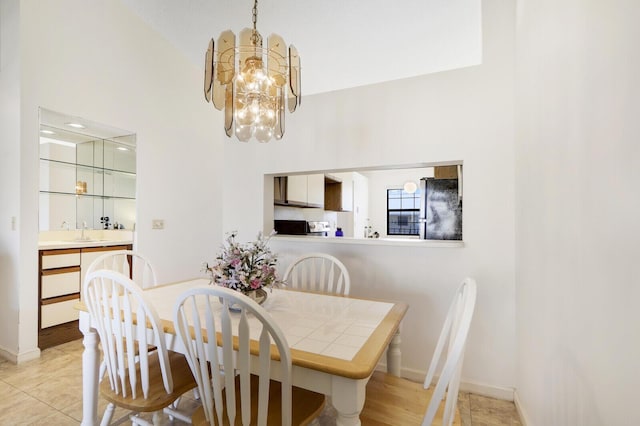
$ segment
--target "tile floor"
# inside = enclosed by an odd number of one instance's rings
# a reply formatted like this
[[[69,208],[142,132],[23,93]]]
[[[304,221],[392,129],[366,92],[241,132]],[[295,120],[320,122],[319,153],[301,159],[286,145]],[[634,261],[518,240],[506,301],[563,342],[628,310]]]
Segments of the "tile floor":
[[[5,360],[0,361],[0,425],[79,425],[82,415],[82,379],[81,375],[82,343],[78,340],[44,350],[39,359],[27,362],[17,366]],[[463,426],[511,426],[520,424],[514,403],[461,392],[459,396],[459,406],[461,413]],[[321,426],[336,424],[332,410],[329,406],[320,417],[319,422]],[[197,403],[188,395],[181,403],[181,409],[194,410]],[[102,400],[99,409],[101,413],[105,405]],[[163,423],[172,424],[167,417]],[[125,412],[116,410],[116,416]]]

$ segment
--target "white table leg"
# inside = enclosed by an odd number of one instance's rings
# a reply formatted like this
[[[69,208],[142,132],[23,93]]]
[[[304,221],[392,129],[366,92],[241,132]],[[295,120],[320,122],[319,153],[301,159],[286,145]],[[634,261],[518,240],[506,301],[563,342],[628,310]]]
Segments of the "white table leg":
[[[364,405],[367,379],[355,380],[337,376],[332,376],[332,403],[337,412],[337,417],[336,426],[361,426],[359,416]]]
[[[389,345],[387,352],[387,372],[394,376],[401,376],[401,352],[400,347],[401,341],[399,328],[394,335]]]
[[[98,343],[99,337],[93,328],[88,330],[83,330],[84,336],[83,342],[84,346],[82,370],[83,368],[83,413],[82,426],[92,426],[98,424],[97,406],[98,402],[98,372],[99,362]]]

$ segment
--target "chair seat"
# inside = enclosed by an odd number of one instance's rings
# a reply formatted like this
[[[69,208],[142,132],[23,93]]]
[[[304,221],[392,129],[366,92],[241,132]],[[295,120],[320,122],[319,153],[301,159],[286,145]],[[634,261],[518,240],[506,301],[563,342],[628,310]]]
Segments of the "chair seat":
[[[324,407],[325,401],[325,395],[296,387],[292,387],[292,425],[307,425],[316,417],[320,414]],[[269,388],[269,401],[267,425],[272,426],[282,426],[281,397],[281,383],[276,381],[271,380]],[[250,424],[253,425],[257,424],[257,407],[258,399],[257,397],[259,376],[251,375],[251,415],[252,413]],[[205,425],[209,424],[206,419],[203,407],[201,405],[193,415],[192,420],[193,425]],[[236,414],[235,425],[242,425],[241,412],[241,401],[239,397],[236,400]],[[235,381],[236,395],[240,396],[240,382],[238,376]],[[225,426],[229,425],[225,410],[224,417]],[[218,425],[217,418],[214,410],[214,415],[215,419],[214,424]]]
[[[187,361],[184,355],[174,352],[168,350],[169,361],[173,379],[173,392],[168,394],[165,390],[157,351],[149,354],[149,370],[151,374],[149,381],[149,394],[147,399],[144,398],[140,381],[138,381],[136,388],[137,398],[133,399],[129,382],[128,371],[126,376],[127,393],[127,397],[115,393],[111,388],[108,378],[103,379],[100,385],[100,393],[106,400],[116,405],[132,411],[141,412],[152,412],[160,410],[166,407],[183,394],[197,386],[190,369]],[[139,364],[137,368],[139,371]]]
[[[366,387],[366,397],[365,404],[360,416],[362,426],[374,426],[381,425],[396,426],[401,425],[406,426],[421,425],[432,396],[432,388],[424,389],[422,383],[418,383],[377,371],[373,374]],[[444,399],[440,405],[432,425],[441,425],[444,408]],[[460,426],[461,422],[459,410],[456,405],[453,425]]]

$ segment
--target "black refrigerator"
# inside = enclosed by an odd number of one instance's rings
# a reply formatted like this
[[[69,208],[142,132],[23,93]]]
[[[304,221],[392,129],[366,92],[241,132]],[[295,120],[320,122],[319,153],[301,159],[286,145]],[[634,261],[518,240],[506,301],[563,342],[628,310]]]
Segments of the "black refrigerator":
[[[458,179],[448,179],[422,178],[420,181],[420,192],[421,196],[420,207],[420,237],[423,239],[434,240],[462,240],[462,197],[461,190]]]

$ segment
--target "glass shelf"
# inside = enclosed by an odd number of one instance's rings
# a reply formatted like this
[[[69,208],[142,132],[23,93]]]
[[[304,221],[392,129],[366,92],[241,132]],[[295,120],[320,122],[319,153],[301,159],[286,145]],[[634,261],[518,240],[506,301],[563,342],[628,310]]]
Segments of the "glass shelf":
[[[110,172],[122,174],[131,176],[136,178],[136,173],[134,172],[124,170],[112,169],[101,167],[75,163],[45,158],[40,158],[41,161],[63,165],[77,168],[88,169],[94,170],[98,172],[103,172],[105,173]]]
[[[40,162],[39,185],[39,218],[40,230],[49,230],[60,229],[63,223],[77,229],[83,226],[93,229],[104,229],[104,218],[108,216],[110,225],[122,225],[126,229],[134,229],[136,218],[136,147],[135,134],[124,130],[78,118],[69,116],[40,108],[41,130],[39,154]],[[82,131],[66,129],[66,122],[82,122],[85,127]]]
[[[104,199],[117,199],[130,200],[134,200],[137,198],[133,197],[114,196],[106,195],[91,194],[85,193],[81,194],[69,192],[47,191],[42,191],[41,189],[40,194],[50,194],[70,196],[81,197],[90,197]]]

